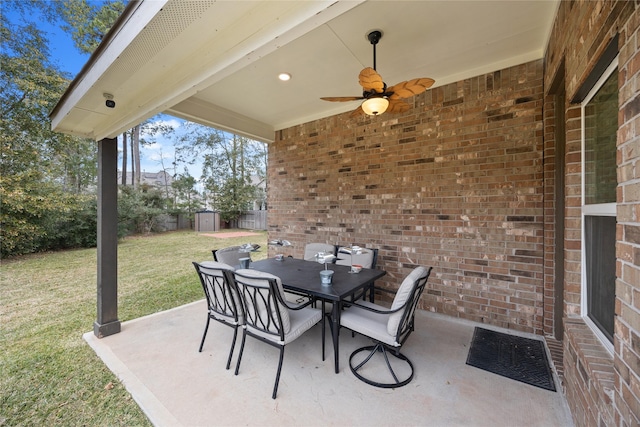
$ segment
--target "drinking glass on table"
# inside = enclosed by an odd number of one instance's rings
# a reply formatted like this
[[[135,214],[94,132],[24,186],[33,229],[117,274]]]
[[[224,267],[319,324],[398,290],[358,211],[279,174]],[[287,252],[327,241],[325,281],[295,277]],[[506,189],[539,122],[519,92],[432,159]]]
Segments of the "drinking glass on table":
[[[360,270],[355,271],[354,267],[353,258],[354,253],[358,254],[361,253],[361,248],[358,246],[352,243],[349,249],[351,262],[350,261],[351,267],[348,273],[358,273]],[[360,269],[363,267],[359,265]]]

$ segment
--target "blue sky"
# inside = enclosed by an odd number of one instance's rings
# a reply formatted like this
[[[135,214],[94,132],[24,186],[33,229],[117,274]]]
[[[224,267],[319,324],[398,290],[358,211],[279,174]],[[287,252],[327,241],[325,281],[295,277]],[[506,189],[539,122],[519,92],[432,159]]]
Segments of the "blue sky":
[[[61,70],[68,72],[74,76],[78,73],[89,57],[88,55],[83,55],[75,48],[71,37],[45,19],[38,15],[30,15],[27,19],[31,19],[35,22],[39,29],[43,31],[49,40],[49,48],[52,62],[58,66]],[[16,25],[23,24],[22,19],[19,14],[13,10],[9,10],[2,8],[1,13],[5,15],[9,22]]]
[[[89,55],[81,53],[75,46],[70,34],[66,33],[57,26],[37,15],[31,15],[28,19],[33,19],[39,29],[44,32],[49,41],[50,60],[61,70],[68,73],[74,79],[89,59]],[[146,139],[154,139],[157,143],[141,147],[141,170],[148,172],[156,172],[162,170],[160,164],[162,155],[165,159],[165,167],[171,167],[174,151],[173,144],[161,136],[146,135]],[[164,114],[157,119],[171,124],[179,130],[184,121]],[[11,11],[1,10],[12,24],[19,24],[21,19],[18,13]],[[190,173],[198,180],[201,173],[200,166],[189,166]],[[182,165],[177,172],[183,172]],[[173,174],[173,169],[167,171]]]
[[[43,31],[45,31],[49,42],[50,53],[52,58],[52,62],[57,65],[60,69],[69,73],[74,77],[78,74],[84,65],[88,60],[90,56],[80,52],[75,46],[71,36],[49,22],[42,20],[38,20],[38,27]]]

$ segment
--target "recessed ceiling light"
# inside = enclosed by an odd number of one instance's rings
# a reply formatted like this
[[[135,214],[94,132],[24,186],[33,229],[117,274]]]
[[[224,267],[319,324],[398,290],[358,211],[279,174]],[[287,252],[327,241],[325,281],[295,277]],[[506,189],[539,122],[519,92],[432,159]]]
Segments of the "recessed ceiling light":
[[[282,81],[287,81],[291,79],[291,75],[288,73],[280,73],[278,76],[278,78]]]

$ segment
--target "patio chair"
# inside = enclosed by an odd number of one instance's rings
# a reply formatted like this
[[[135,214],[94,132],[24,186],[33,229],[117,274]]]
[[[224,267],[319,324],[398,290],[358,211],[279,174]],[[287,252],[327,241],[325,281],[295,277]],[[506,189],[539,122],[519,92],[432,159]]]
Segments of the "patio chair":
[[[280,278],[271,274],[247,269],[235,271],[235,277],[244,310],[245,320],[241,345],[236,367],[235,374],[238,375],[247,335],[280,349],[279,362],[272,395],[273,400],[276,397],[283,360],[285,346],[297,338],[321,320],[322,316],[320,310],[308,306],[311,301],[295,306],[290,306],[285,299],[282,284]]]
[[[200,263],[193,262],[203,288],[207,302],[208,311],[206,324],[199,350],[201,353],[206,337],[211,318],[234,329],[234,333],[230,350],[226,366],[226,369],[229,369],[237,337],[238,329],[244,322],[243,311],[233,276],[233,267],[224,263],[208,261]]]
[[[361,253],[356,253],[352,254],[340,252],[342,246],[338,246],[337,251],[337,257],[336,264],[341,265],[345,265],[350,266],[356,264],[360,265],[364,268],[372,269],[376,267],[378,252],[378,248],[362,248]]]
[[[374,345],[360,348],[354,351],[349,358],[350,369],[357,378],[373,386],[385,388],[396,388],[406,385],[412,380],[414,372],[413,365],[407,357],[400,353],[400,349],[414,329],[415,310],[426,285],[429,276],[432,269],[419,266],[412,271],[404,280],[396,293],[390,309],[373,303],[364,301],[353,303],[342,312],[340,318],[340,326],[346,328],[370,338],[374,341]],[[359,372],[364,366],[372,360],[374,355],[382,355],[394,382],[383,382],[366,377]],[[370,353],[360,362],[354,366],[358,354],[365,351]],[[396,370],[401,370],[406,374],[399,380]],[[389,359],[389,355],[395,357],[395,369]],[[372,368],[367,372],[379,373],[381,370]]]
[[[352,254],[340,252],[342,246],[337,246],[337,255],[338,257],[335,263],[339,265],[343,265],[350,266],[355,264],[360,265],[364,268],[374,269],[376,266],[378,255],[378,248],[363,248],[361,253],[354,253]],[[353,298],[355,300],[366,297],[368,291],[370,294],[370,302],[374,302],[374,282],[371,282],[361,293]]]
[[[309,243],[305,245],[304,255],[303,259],[310,261],[315,261],[316,259],[315,257],[317,253],[322,252],[329,254],[336,255],[336,249],[335,245],[324,243]]]
[[[323,243],[307,243],[305,247],[303,259],[309,261],[316,261],[316,254],[320,252],[324,252],[326,254],[330,254],[335,256],[336,252],[336,246],[331,244]],[[293,291],[286,291],[287,294],[294,295],[302,298],[298,298],[296,302],[301,302],[306,296]],[[315,299],[312,304],[315,308]],[[335,264],[335,259],[331,262]]]
[[[221,262],[232,266],[236,266],[240,265],[240,258],[250,258],[250,253],[241,251],[242,247],[240,246],[232,246],[214,250],[212,250],[214,261]]]

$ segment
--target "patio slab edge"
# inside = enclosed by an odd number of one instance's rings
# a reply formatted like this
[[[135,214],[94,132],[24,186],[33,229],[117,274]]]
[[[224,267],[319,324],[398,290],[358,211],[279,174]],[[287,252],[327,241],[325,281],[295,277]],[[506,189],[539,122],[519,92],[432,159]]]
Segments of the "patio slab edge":
[[[107,367],[111,371],[115,374],[150,421],[155,426],[183,426],[173,415],[156,397],[130,369],[118,358],[104,342],[107,337],[101,339],[95,336],[92,330],[83,334],[83,338]],[[193,304],[201,303],[199,300],[191,303],[165,311],[158,312],[122,323],[123,331],[128,324],[132,324],[147,318],[152,317]]]

